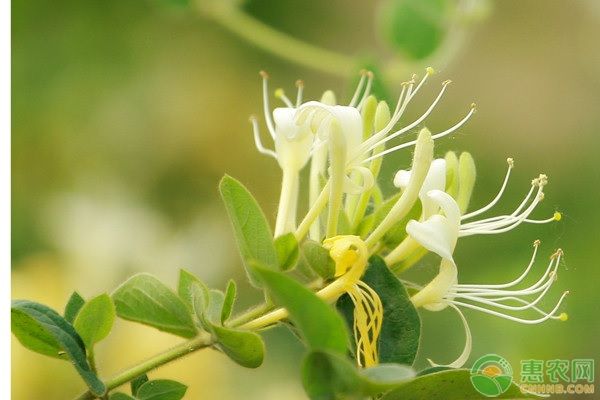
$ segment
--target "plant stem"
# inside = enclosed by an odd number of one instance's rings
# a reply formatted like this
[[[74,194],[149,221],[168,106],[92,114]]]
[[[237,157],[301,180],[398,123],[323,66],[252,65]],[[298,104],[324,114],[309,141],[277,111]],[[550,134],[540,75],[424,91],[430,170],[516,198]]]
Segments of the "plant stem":
[[[194,352],[200,349],[210,346],[214,341],[211,335],[206,332],[201,332],[199,335],[172,348],[164,352],[154,356],[139,364],[124,371],[106,382],[107,391],[114,389],[132,380],[141,375],[157,368],[165,364]],[[78,400],[92,400],[98,397],[88,391],[75,398]]]
[[[218,1],[208,6],[199,5],[200,11],[230,31],[260,48],[294,63],[328,73],[344,77],[348,77],[355,73],[357,68],[357,61],[351,57],[329,50],[324,49],[294,38],[263,23],[248,15],[235,6],[223,5]]]

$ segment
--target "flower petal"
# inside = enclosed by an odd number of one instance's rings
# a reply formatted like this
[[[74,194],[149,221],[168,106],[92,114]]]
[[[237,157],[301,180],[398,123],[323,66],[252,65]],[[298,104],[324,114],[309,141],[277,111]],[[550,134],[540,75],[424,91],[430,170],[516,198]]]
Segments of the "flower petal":
[[[453,362],[446,365],[442,365],[434,363],[431,359],[428,359],[429,363],[434,367],[438,367],[443,366],[453,368],[461,368],[465,364],[469,357],[472,349],[472,337],[470,329],[467,321],[464,315],[456,305],[449,304],[458,314],[462,321],[465,332],[465,346],[460,356]]]
[[[406,232],[416,241],[428,250],[433,252],[446,259],[452,259],[452,254],[458,238],[458,229],[448,222],[447,217],[437,214],[424,221],[420,222],[413,220],[409,221],[406,227]]]

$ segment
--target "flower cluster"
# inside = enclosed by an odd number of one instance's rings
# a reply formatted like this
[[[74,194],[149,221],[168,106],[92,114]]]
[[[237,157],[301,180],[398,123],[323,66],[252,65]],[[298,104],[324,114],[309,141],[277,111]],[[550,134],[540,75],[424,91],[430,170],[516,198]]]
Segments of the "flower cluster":
[[[325,92],[319,101],[303,101],[303,82],[297,81],[297,96],[293,103],[280,88],[274,94],[284,105],[271,111],[269,99],[268,75],[262,71],[265,123],[274,145],[272,150],[263,145],[257,117],[251,117],[255,142],[258,151],[275,159],[282,170],[282,183],[275,229],[275,237],[292,233],[298,242],[309,239],[321,243],[335,263],[336,270],[331,282],[322,282],[321,297],[333,301],[346,292],[354,305],[354,331],[358,365],[367,367],[377,364],[377,343],[383,316],[381,302],[376,292],[361,280],[371,255],[383,256],[388,268],[398,275],[413,265],[429,251],[441,257],[438,274],[425,285],[403,281],[414,293],[411,298],[413,305],[431,311],[439,311],[449,307],[458,313],[466,331],[465,348],[457,360],[447,365],[457,368],[466,362],[471,350],[471,333],[461,308],[467,308],[525,324],[535,324],[551,319],[566,321],[568,315],[557,312],[567,292],[565,292],[550,313],[536,307],[555,282],[562,255],[560,248],[554,253],[544,274],[534,285],[521,289],[515,289],[532,271],[539,245],[536,240],[532,259],[520,277],[506,284],[459,284],[458,267],[453,255],[459,238],[476,235],[501,234],[524,224],[541,224],[561,220],[561,214],[556,212],[550,218],[534,219],[532,214],[543,199],[548,178],[542,174],[532,180],[530,189],[511,214],[481,218],[498,204],[507,189],[515,161],[507,159],[508,169],[497,195],[485,206],[471,212],[468,208],[476,178],[475,164],[470,154],[449,152],[444,158],[434,159],[434,141],[458,131],[472,116],[476,109],[474,103],[457,123],[440,132],[432,133],[422,125],[441,101],[451,81],[444,81],[439,92],[423,113],[413,121],[404,122],[405,111],[435,71],[428,67],[420,81],[416,76],[401,85],[400,95],[393,109],[370,94],[374,74],[364,70],[354,94],[348,105],[340,105],[331,91]],[[414,152],[411,168],[398,170],[393,181],[399,192],[385,200],[377,180],[384,156],[410,147]],[[308,208],[303,218],[298,218],[300,191],[300,171],[308,167]],[[539,314],[540,318],[526,319],[515,314],[527,310]],[[416,140],[409,136],[418,130]]]

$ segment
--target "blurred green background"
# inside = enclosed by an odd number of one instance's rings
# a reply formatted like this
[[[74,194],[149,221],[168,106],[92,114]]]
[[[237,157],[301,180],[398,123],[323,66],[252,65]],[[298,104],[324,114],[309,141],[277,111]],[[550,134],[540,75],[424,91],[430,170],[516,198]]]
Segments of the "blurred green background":
[[[261,296],[247,286],[227,218],[215,186],[225,172],[245,182],[271,218],[275,213],[280,177],[276,162],[255,152],[247,117],[261,112],[259,69],[269,70],[274,87],[282,86],[292,93],[294,80],[304,78],[308,98],[318,98],[325,89],[334,89],[346,101],[354,78],[298,66],[257,48],[207,18],[181,6],[138,0],[74,1],[17,1],[12,2],[12,239],[13,297],[33,299],[60,310],[74,287],[87,297],[110,290],[134,272],[147,270],[174,285],[179,267],[191,269],[212,286],[222,288],[232,275],[242,287],[242,305],[250,305]],[[507,196],[498,210],[510,210],[528,190],[530,180],[542,171],[550,177],[545,200],[535,216],[544,218],[557,209],[564,213],[563,221],[550,225],[523,226],[502,236],[466,238],[459,242],[457,257],[462,282],[491,283],[511,280],[528,264],[533,239],[542,239],[538,272],[558,246],[566,251],[554,292],[540,305],[549,310],[564,289],[572,292],[565,305],[570,321],[527,326],[467,311],[474,338],[473,358],[492,352],[504,355],[518,372],[519,359],[600,358],[598,310],[600,269],[599,259],[600,137],[600,3],[593,0],[561,1],[508,0],[486,4],[486,11],[449,52],[434,59],[438,73],[407,113],[416,118],[447,78],[456,82],[426,125],[436,132],[446,128],[463,116],[472,100],[479,105],[474,118],[452,138],[437,143],[436,153],[441,156],[448,150],[471,151],[477,163],[479,174],[472,207],[486,204],[500,185],[508,155],[515,159],[516,167]],[[152,373],[151,377],[177,378],[190,386],[187,398],[303,399],[297,366],[303,350],[290,333],[277,329],[266,333],[268,350],[264,367],[246,371],[214,351],[203,351]],[[297,38],[362,59],[388,60],[393,53],[378,36],[375,15],[381,2],[252,0],[243,7],[249,14]],[[12,399],[65,399],[76,395],[83,387],[69,364],[27,352],[12,338]],[[103,377],[176,343],[178,339],[120,320],[110,338],[99,345],[97,359]],[[455,313],[423,313],[423,341],[417,365],[425,366],[427,357],[443,364],[457,357],[464,343],[462,327]],[[395,170],[408,166],[410,151],[385,159],[383,178],[389,181]],[[429,277],[437,270],[435,259],[425,258],[411,275]],[[398,74],[418,67],[399,58]],[[395,96],[400,88],[388,79],[387,90]]]

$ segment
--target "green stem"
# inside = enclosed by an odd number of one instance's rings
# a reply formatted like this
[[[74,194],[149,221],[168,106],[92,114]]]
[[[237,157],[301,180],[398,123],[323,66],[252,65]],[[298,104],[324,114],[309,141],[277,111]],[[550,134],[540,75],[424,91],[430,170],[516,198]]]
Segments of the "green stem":
[[[211,335],[206,332],[201,332],[199,335],[172,348],[164,352],[154,356],[139,364],[124,371],[106,382],[107,391],[114,389],[134,379],[139,376],[170,362],[185,356],[198,350],[212,345],[214,341]],[[92,400],[98,397],[88,391],[75,398],[78,400]]]
[[[355,73],[357,62],[351,57],[315,46],[294,38],[263,23],[248,15],[236,7],[220,3],[219,1],[209,3],[215,3],[208,6],[199,5],[200,11],[236,35],[260,48],[294,63],[328,73],[344,77],[348,77]]]

